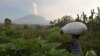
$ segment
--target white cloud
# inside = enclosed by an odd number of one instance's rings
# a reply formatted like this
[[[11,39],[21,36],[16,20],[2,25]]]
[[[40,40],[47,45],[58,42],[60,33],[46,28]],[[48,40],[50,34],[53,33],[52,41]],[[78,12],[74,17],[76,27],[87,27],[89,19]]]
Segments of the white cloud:
[[[38,9],[40,14],[49,20],[56,19],[63,16],[64,15],[72,15],[74,18],[77,14],[77,13],[81,14],[83,11],[88,14],[89,14],[91,9],[96,9],[98,5],[99,7],[100,4],[98,0],[37,0],[36,2],[39,8]]]

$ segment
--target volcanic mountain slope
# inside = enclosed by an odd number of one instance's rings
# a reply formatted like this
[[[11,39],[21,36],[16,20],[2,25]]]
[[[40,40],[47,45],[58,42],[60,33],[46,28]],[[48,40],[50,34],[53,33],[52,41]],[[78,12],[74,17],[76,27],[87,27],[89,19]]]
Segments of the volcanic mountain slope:
[[[14,20],[14,23],[17,24],[27,24],[40,25],[49,25],[49,21],[48,21],[44,18],[42,16],[36,15],[29,15],[25,16],[19,19]]]

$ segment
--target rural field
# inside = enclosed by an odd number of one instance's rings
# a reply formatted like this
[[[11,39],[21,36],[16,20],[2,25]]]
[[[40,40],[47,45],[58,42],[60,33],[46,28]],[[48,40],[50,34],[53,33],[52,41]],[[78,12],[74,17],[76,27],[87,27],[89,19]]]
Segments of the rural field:
[[[0,0],[0,56],[100,56],[100,1],[98,0]],[[72,22],[76,23],[76,22],[82,25],[81,27],[77,24],[70,25],[69,23],[74,23]],[[69,28],[71,31],[69,30],[70,33],[66,33],[67,31]],[[81,34],[82,30],[84,33]],[[82,28],[82,26],[85,26],[85,27]],[[66,30],[66,32],[65,33],[64,29]],[[72,34],[73,32],[76,34]],[[77,28],[79,29],[74,29]],[[77,34],[80,33],[79,35]],[[78,32],[79,31],[81,32]],[[67,28],[67,30],[66,29]]]
[[[37,25],[23,25],[25,24],[20,25],[12,23],[12,21],[8,18],[5,19],[4,24],[1,24],[0,29],[0,56],[71,56],[71,54],[68,50],[71,48],[69,47],[66,49],[62,44],[60,36],[61,27],[62,27],[66,24],[70,22],[75,21],[82,22],[88,26],[88,30],[85,34],[80,37],[81,44],[80,44],[82,49],[82,53],[84,56],[89,47],[90,48],[92,47],[95,51],[97,54],[98,56],[100,55],[99,51],[100,53],[100,19],[98,15],[93,18],[93,14],[91,13],[90,17],[85,17],[87,16],[83,13],[82,15],[83,17],[82,21],[79,17],[79,16],[74,20],[71,19],[71,16],[65,16],[60,19],[56,20],[50,22],[51,25],[48,26],[44,25],[46,26],[41,25],[43,26]],[[65,34],[66,40],[67,41],[69,41],[71,39],[71,35],[67,34]]]

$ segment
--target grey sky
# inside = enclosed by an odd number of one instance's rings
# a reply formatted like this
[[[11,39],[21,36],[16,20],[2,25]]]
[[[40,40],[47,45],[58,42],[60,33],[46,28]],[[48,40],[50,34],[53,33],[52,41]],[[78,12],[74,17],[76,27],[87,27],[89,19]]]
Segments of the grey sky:
[[[90,14],[89,13],[91,9],[96,9],[99,5],[100,7],[100,1],[98,0],[0,0],[0,17],[1,19],[7,17],[14,19],[22,17],[29,14],[33,14],[35,13],[40,15],[44,17],[48,20],[53,20],[61,17],[65,15],[70,15],[74,17],[78,14],[76,13],[82,14],[80,13],[84,11],[86,14]]]
[[[87,14],[89,14],[91,9],[95,9],[96,12],[97,7],[100,6],[100,4],[99,0],[40,0],[42,1],[37,0],[36,2],[39,9],[40,12],[41,10],[40,14],[41,14],[45,17],[51,19],[56,19],[63,16],[64,15],[70,15],[74,17],[78,14],[77,13],[81,14],[83,11]]]

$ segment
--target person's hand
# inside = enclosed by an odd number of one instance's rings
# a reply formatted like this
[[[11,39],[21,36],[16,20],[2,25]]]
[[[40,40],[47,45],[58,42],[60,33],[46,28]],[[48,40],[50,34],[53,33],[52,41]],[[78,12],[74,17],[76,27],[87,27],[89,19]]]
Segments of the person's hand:
[[[60,33],[62,35],[65,33],[61,30]]]

